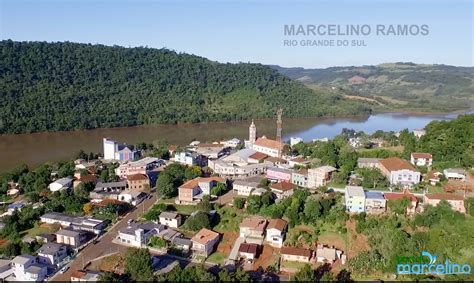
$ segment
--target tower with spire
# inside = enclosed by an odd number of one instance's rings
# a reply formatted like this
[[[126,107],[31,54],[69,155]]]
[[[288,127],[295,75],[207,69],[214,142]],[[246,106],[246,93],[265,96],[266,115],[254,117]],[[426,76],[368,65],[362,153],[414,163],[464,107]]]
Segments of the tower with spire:
[[[254,122],[253,118],[250,126],[249,129],[249,148],[252,149],[257,137],[257,131],[256,127],[254,123]]]

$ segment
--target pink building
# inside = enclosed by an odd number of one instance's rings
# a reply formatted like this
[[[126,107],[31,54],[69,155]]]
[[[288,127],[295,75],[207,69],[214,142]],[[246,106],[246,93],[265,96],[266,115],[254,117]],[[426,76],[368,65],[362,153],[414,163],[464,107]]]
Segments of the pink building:
[[[291,170],[274,167],[270,167],[272,168],[268,168],[266,174],[267,179],[274,180],[281,182],[290,182],[291,180],[292,172]]]

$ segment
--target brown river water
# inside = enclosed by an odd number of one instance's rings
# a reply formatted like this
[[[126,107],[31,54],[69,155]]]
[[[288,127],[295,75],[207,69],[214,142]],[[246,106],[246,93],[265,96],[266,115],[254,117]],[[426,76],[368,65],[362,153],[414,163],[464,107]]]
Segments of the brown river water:
[[[140,142],[150,142],[160,139],[167,140],[170,144],[184,145],[189,144],[193,139],[206,142],[236,137],[240,139],[248,138],[248,131],[249,121],[231,122],[200,124],[161,125],[152,125],[118,128],[106,128],[66,132],[52,132],[12,135],[0,135],[0,151],[2,155],[0,162],[0,172],[4,172],[24,163],[30,166],[35,166],[44,162],[66,160],[72,158],[81,148],[87,152],[102,152],[102,137],[109,137],[121,143],[134,144]],[[339,118],[317,118],[283,119],[283,134],[285,140],[293,136],[298,136],[309,142],[314,138],[332,137],[340,133],[343,128],[350,128],[370,133],[379,129],[387,131],[396,131],[406,128],[411,129],[422,128],[432,120],[443,120],[456,118],[456,114],[419,115],[396,113],[383,113],[365,117]],[[256,120],[258,136],[265,135],[270,138],[274,138],[276,133],[276,125],[274,120]]]

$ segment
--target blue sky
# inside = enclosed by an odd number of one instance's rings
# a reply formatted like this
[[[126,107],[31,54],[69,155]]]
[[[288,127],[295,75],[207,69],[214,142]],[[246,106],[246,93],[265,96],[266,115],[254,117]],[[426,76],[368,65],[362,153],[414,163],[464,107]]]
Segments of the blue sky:
[[[431,64],[436,63],[463,66],[473,66],[473,1],[446,0],[424,1],[381,1],[340,1],[272,1],[268,0],[256,1],[181,1],[131,1],[52,0],[46,1],[0,0],[1,17],[0,38],[22,41],[66,41],[104,44],[108,45],[164,47],[209,58],[221,62],[256,62],[266,64],[276,64],[289,67],[302,67],[313,68],[333,66],[377,64],[387,62],[410,62]],[[298,46],[283,46],[285,24],[306,25],[322,25],[337,24],[342,26],[350,24],[354,25],[425,24],[429,25],[429,36],[378,36],[374,35],[354,37],[334,36],[300,36],[290,38],[298,41]],[[364,40],[366,47],[334,47],[299,46],[302,39]]]

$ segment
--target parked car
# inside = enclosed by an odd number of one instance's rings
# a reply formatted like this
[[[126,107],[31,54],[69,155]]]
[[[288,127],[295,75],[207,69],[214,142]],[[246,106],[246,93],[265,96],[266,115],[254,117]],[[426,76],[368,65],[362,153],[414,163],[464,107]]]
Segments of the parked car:
[[[60,269],[60,273],[62,274],[66,272],[69,268],[70,267],[66,265],[65,267],[64,265],[64,267]]]

